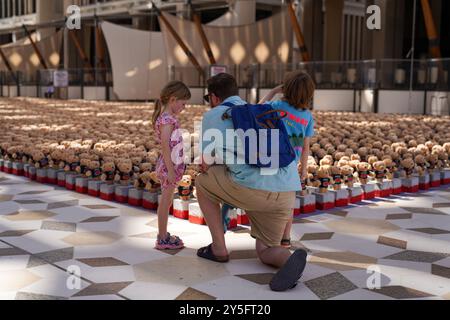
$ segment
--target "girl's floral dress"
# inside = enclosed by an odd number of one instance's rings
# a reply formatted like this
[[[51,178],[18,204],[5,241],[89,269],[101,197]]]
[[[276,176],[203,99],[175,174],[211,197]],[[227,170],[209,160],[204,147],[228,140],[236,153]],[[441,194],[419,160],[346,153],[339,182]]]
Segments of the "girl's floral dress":
[[[174,167],[176,178],[175,184],[170,184],[168,181],[168,171],[164,162],[162,154],[160,156],[157,162],[156,168],[156,172],[159,179],[161,183],[161,187],[163,190],[169,188],[176,188],[179,181],[181,181],[185,171],[185,165],[183,161],[184,156],[183,149],[183,139],[180,129],[179,123],[177,118],[169,113],[165,112],[159,116],[156,122],[155,126],[156,142],[161,145],[161,127],[164,125],[172,125],[174,129],[173,130],[169,145],[170,147],[172,158],[174,148],[178,148],[177,149],[176,159],[171,159],[172,162],[174,162]]]

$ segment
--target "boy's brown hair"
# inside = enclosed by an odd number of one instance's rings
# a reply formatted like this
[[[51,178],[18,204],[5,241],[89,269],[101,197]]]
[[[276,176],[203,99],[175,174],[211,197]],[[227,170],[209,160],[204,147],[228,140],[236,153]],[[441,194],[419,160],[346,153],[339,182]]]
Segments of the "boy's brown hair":
[[[289,104],[297,109],[307,110],[308,109],[312,109],[312,101],[314,96],[315,86],[314,82],[308,73],[301,71],[295,71],[289,73],[285,76],[283,90],[284,98]]]

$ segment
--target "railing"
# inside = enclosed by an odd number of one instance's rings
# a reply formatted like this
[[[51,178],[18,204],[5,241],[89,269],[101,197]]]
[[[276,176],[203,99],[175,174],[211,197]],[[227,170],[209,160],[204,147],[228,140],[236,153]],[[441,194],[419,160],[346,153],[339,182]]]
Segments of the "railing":
[[[36,87],[37,96],[39,97],[42,90],[40,89],[53,86],[53,74],[56,69],[49,69],[47,70],[39,70],[34,73],[24,73],[19,71],[15,72],[3,71],[0,72],[0,86],[12,86],[17,87],[17,95],[20,96],[21,88],[24,87]],[[82,93],[84,87],[103,87],[107,88],[112,87],[112,71],[109,69],[68,69],[68,83],[69,87],[80,87]]]
[[[295,64],[257,64],[245,66],[240,65],[228,66],[228,72],[236,77],[240,87],[249,88],[271,88],[280,84],[283,80],[286,73],[295,70],[305,70],[312,76],[316,83],[318,89],[355,89],[409,90],[411,85],[413,90],[450,91],[449,79],[450,59],[417,60],[413,61],[413,77],[411,83],[411,60],[391,60],[385,59],[383,60],[325,62],[303,62]],[[170,79],[184,81],[190,87],[205,87],[205,77],[200,77],[198,71],[193,67],[177,67],[171,66],[169,70]],[[209,68],[204,68],[204,74],[209,75]]]

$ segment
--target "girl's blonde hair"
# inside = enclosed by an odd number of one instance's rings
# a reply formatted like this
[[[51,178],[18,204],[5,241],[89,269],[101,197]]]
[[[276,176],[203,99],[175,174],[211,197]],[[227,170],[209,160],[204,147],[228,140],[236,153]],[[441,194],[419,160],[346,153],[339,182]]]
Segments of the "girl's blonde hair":
[[[311,109],[315,88],[314,82],[308,73],[301,71],[295,71],[287,74],[284,80],[283,94],[285,99],[289,104],[297,109],[303,109],[301,110]]]
[[[155,109],[152,118],[152,122],[154,126],[158,118],[161,115],[163,106],[167,105],[170,99],[170,98],[174,97],[178,100],[189,100],[191,97],[191,93],[189,89],[183,82],[179,81],[171,81],[162,90],[160,95],[160,99],[156,100],[155,105]]]

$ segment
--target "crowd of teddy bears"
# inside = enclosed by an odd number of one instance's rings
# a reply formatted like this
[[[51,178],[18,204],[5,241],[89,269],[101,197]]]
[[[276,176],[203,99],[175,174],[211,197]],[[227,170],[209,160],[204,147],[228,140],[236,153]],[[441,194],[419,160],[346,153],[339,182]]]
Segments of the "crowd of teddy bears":
[[[159,147],[154,140],[151,119],[153,104],[135,103],[73,101],[51,101],[29,98],[17,98],[0,101],[0,121],[1,125],[0,148],[0,158],[31,164],[38,168],[53,168],[81,174],[87,177],[113,183],[120,183],[155,192],[159,189],[159,182],[154,170],[159,154]],[[308,178],[303,185],[304,190],[306,186],[317,187],[322,192],[332,189],[338,190],[344,185],[351,187],[356,181],[364,185],[370,180],[382,181],[393,177],[396,171],[408,176],[415,174],[423,175],[427,171],[450,167],[450,117],[415,116],[332,112],[314,112],[316,135],[312,138],[311,151],[307,166]],[[195,121],[201,121],[203,113],[209,110],[207,106],[191,105],[180,116],[181,127],[193,133]],[[188,165],[186,173],[189,177],[185,177],[180,185],[181,195],[186,198],[186,189],[192,190],[192,183],[198,173],[196,165]]]

